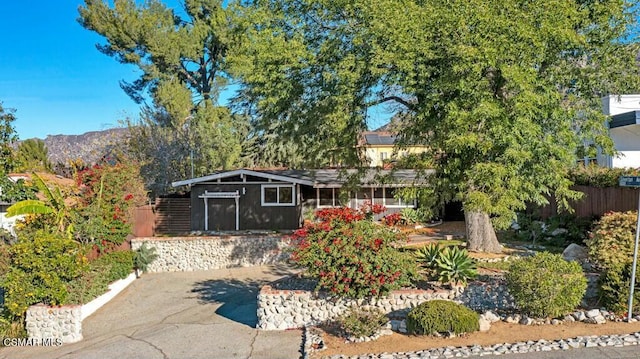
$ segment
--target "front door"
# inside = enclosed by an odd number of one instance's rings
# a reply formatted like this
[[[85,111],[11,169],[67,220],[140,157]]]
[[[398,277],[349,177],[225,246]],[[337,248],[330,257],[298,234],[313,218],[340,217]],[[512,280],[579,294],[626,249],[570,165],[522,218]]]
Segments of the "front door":
[[[209,207],[208,212],[208,231],[231,231],[236,230],[236,202],[234,198],[209,198],[208,203]]]

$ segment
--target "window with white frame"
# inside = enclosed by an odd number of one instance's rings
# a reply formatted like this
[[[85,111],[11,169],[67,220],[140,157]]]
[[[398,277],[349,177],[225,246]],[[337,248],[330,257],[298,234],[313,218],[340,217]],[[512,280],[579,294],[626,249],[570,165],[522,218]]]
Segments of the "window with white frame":
[[[390,208],[407,207],[415,207],[415,200],[405,201],[400,198],[396,198],[396,188],[373,188],[373,203],[381,204],[386,206]]]
[[[295,191],[294,186],[289,184],[273,185],[269,184],[261,185],[261,206],[291,206],[295,205]]]
[[[318,201],[317,206],[320,207],[334,207],[336,204],[335,193],[335,189],[333,188],[317,188],[317,193]]]

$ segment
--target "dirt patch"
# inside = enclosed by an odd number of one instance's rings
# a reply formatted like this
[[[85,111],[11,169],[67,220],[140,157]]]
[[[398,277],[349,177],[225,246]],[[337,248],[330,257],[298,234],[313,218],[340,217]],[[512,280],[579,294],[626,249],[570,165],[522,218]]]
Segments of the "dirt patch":
[[[358,343],[345,343],[344,339],[324,332],[323,337],[327,349],[312,355],[313,358],[317,358],[339,354],[350,356],[371,353],[378,353],[411,352],[427,349],[451,346],[455,347],[479,345],[486,346],[497,344],[523,342],[542,339],[551,340],[566,339],[581,336],[624,334],[640,332],[640,322],[633,323],[611,322],[599,325],[576,322],[554,325],[527,326],[502,322],[492,324],[490,331],[469,334],[463,337],[447,338],[438,338],[426,336],[414,336],[395,333],[391,335],[382,337],[372,342]]]

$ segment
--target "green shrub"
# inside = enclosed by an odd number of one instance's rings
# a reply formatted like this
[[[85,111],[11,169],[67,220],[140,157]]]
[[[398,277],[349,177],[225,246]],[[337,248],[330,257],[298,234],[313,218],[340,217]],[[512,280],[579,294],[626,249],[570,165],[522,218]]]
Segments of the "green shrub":
[[[608,168],[596,165],[589,165],[587,166],[577,166],[569,172],[569,177],[576,185],[580,185],[596,187],[619,187],[619,176],[638,176],[639,174],[637,169],[614,168]]]
[[[633,257],[633,249],[635,238],[635,232],[637,221],[637,211],[629,211],[627,212],[608,212],[596,223],[593,230],[590,234],[590,238],[586,242],[590,258],[594,260],[597,265],[606,270],[610,268],[623,266],[631,262]]]
[[[117,251],[115,252],[111,252],[103,255],[90,264],[97,266],[103,266],[108,267],[108,271],[106,273],[106,278],[109,283],[119,279],[124,279],[134,270],[134,261],[135,253],[132,251]]]
[[[49,305],[57,305],[66,304],[68,299],[67,284],[75,278],[79,277],[86,267],[86,259],[82,256],[78,244],[66,238],[38,233],[34,238],[22,238],[15,244],[10,247],[10,268],[4,279],[3,284],[5,291],[5,307],[14,317],[21,317],[29,306],[38,303],[43,303]]]
[[[513,261],[506,276],[507,286],[518,307],[528,314],[539,317],[556,317],[574,310],[578,306],[586,291],[587,285],[586,278],[579,263],[564,260],[561,255],[544,252],[540,252],[533,256]]]
[[[409,334],[426,335],[431,335],[439,333],[453,333],[458,334],[474,332],[479,330],[479,315],[470,309],[454,302],[443,300],[431,300],[423,303],[412,309],[408,314],[406,321],[407,330]]]
[[[24,321],[22,318],[16,319],[11,317],[13,316],[4,309],[0,315],[0,338],[22,338],[27,336],[26,330],[24,325]],[[0,346],[4,346],[1,340],[0,342]]]
[[[131,251],[118,251],[108,253],[89,263],[89,269],[73,280],[68,284],[69,300],[70,303],[81,304],[86,303],[105,293],[108,289],[108,285],[117,280],[125,278],[131,273],[134,267],[133,264],[134,253]]]
[[[318,211],[317,215],[321,222],[309,224],[294,233],[292,237],[292,260],[306,269],[310,275],[318,278],[318,290],[326,290],[335,295],[343,297],[358,298],[383,295],[394,289],[410,284],[416,273],[417,267],[415,259],[411,253],[402,251],[399,248],[404,238],[389,228],[364,219],[364,215],[351,209],[338,208],[327,211]]]
[[[338,318],[338,322],[343,332],[349,337],[370,337],[379,331],[383,326],[387,324],[388,320],[384,312],[377,308],[366,309],[361,307],[350,307],[343,315]]]
[[[631,279],[631,272],[632,262],[625,265],[614,266],[608,269],[599,277],[599,295],[602,305],[608,309],[619,314],[628,312],[628,302]],[[633,313],[640,313],[640,281],[637,274],[634,294],[633,309]]]

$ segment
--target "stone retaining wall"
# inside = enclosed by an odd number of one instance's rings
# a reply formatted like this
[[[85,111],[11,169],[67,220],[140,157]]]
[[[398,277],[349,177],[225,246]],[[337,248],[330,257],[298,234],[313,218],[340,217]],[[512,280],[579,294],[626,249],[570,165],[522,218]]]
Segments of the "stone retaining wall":
[[[82,310],[80,305],[73,305],[56,307],[52,307],[44,305],[35,305],[28,308],[26,313],[25,326],[29,337],[39,341],[55,339],[61,339],[63,343],[72,343],[77,342],[83,339],[82,332]]]
[[[285,237],[281,235],[245,235],[240,236],[190,237],[173,237],[169,238],[153,237],[136,238],[131,241],[132,249],[136,251],[144,242],[149,247],[156,248],[157,259],[149,267],[149,272],[169,272],[207,270],[244,266],[255,266],[279,263],[285,261],[289,256],[285,249],[288,245]]]
[[[426,301],[437,299],[454,300],[478,310],[495,309],[513,309],[513,301],[506,291],[506,287],[500,282],[489,284],[478,282],[471,283],[464,289],[441,290],[437,291],[413,289],[393,291],[387,296],[369,301],[341,300],[333,300],[325,294],[315,294],[311,291],[297,290],[276,290],[267,285],[262,288],[258,296],[258,328],[268,330],[281,330],[319,324],[324,321],[337,318],[348,308],[353,305],[375,307],[380,308],[391,317],[404,317],[410,309]],[[482,294],[479,299],[477,294]]]
[[[340,316],[345,310],[354,305],[363,306],[377,307],[392,315],[403,316],[411,308],[425,301],[436,299],[446,299],[451,300],[458,295],[457,290],[444,291],[412,290],[402,290],[394,291],[385,297],[369,301],[361,300],[333,300],[325,294],[316,295],[310,291],[292,290],[275,290],[269,285],[263,286],[258,296],[258,328],[268,330],[280,330],[303,327],[307,325],[314,325]]]

